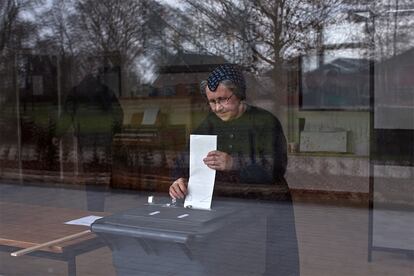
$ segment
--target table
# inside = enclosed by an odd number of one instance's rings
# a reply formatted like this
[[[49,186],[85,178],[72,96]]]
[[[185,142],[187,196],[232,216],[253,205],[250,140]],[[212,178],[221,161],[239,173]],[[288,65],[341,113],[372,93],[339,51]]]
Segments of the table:
[[[79,210],[33,205],[9,202],[0,202],[0,250],[8,252],[13,252],[22,249],[31,247],[53,240],[82,232],[89,229],[89,226],[70,225],[64,224],[64,222],[90,215],[102,216],[102,213]],[[76,275],[76,256],[105,246],[92,232],[81,237],[32,252],[27,255],[65,261],[68,265],[68,275]]]

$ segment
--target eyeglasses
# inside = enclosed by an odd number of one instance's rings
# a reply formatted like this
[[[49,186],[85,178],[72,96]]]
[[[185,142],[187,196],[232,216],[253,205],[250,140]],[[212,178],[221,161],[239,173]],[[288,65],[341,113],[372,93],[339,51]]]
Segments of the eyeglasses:
[[[215,107],[215,106],[219,105],[223,106],[228,104],[230,99],[231,99],[234,94],[233,94],[229,97],[220,97],[214,100],[213,99],[208,101],[208,103],[211,107]]]

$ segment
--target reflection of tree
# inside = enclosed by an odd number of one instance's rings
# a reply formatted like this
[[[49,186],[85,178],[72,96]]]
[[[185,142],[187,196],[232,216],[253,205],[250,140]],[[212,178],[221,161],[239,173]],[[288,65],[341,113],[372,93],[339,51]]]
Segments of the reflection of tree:
[[[334,13],[342,1],[338,0],[322,0],[318,1],[306,0],[276,0],[272,1],[224,0],[196,1],[186,0],[190,13],[201,21],[196,27],[205,29],[205,42],[211,47],[212,51],[223,52],[230,55],[240,51],[244,53],[242,57],[234,56],[241,59],[236,61],[256,67],[263,65],[273,68],[279,68],[284,59],[297,54],[312,45],[309,34],[316,31],[318,27],[334,17]]]
[[[414,43],[414,35],[413,31],[414,23],[414,4],[412,0],[383,0],[373,2],[369,7],[371,11],[371,23],[371,28],[367,28],[368,34],[375,39],[372,41],[375,46],[374,58],[379,59],[385,59],[399,54],[413,47]]]
[[[14,25],[14,24],[17,20],[18,10],[19,9],[15,2],[16,1],[10,0],[0,1],[0,52],[4,49],[10,39]]]
[[[358,9],[350,11],[350,21],[357,24],[363,24],[365,36],[363,39],[363,43],[368,46],[365,50],[369,50],[365,56],[377,60],[383,60],[402,53],[412,48],[414,40],[414,34],[412,30],[414,26],[414,2],[410,0],[381,0],[377,1],[373,1],[363,5],[360,5]],[[360,40],[363,34],[356,32],[352,32],[352,28],[349,37]]]
[[[45,34],[39,46],[38,44],[38,48],[47,47],[55,53],[59,53],[63,56],[75,54],[75,49],[76,45],[80,40],[75,34],[76,18],[74,14],[74,10],[72,4],[73,1],[63,0],[55,0],[51,2],[50,9],[45,10],[38,22],[48,29],[48,33]]]
[[[127,0],[123,1],[113,0],[96,1],[92,0],[53,0],[47,9],[43,11],[38,21],[43,25],[44,32],[38,44],[40,48],[64,55],[68,55],[75,59],[79,77],[94,71],[104,63],[104,66],[120,66],[122,73],[123,90],[128,90],[128,83],[133,79],[140,79],[136,69],[138,61],[150,57],[164,45],[163,39],[165,24],[163,24],[164,8],[155,1],[147,0]]]
[[[2,0],[0,3],[0,53],[2,53],[5,48],[16,49],[20,49],[28,46],[27,43],[33,39],[36,32],[36,25],[24,19],[20,16],[23,11],[28,11],[32,10],[37,5],[43,2],[39,0],[35,1],[25,0]]]
[[[119,52],[124,62],[127,63],[133,60],[143,52],[148,40],[151,38],[149,33],[150,25],[149,1],[137,1],[129,0],[123,1],[107,0],[99,1],[87,0],[81,1],[76,1],[76,7],[79,26],[77,34],[85,39],[83,51],[98,53]]]
[[[82,38],[83,43],[79,45],[80,51],[91,55],[113,53],[118,53],[109,56],[107,62],[113,64],[120,65],[124,73],[122,75],[122,84],[127,85],[129,77],[128,74],[133,74],[136,61],[138,57],[149,55],[155,40],[160,36],[163,26],[159,22],[160,6],[153,1],[146,0],[140,1],[128,0],[124,1],[110,0],[99,1],[87,0],[78,0],[75,5],[77,14],[78,22],[77,30],[76,34]]]

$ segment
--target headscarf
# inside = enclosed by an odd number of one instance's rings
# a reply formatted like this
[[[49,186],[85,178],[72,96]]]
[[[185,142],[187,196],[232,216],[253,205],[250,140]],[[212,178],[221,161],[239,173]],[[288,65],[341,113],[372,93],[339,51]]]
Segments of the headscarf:
[[[244,77],[242,72],[239,67],[231,64],[222,64],[213,70],[210,74],[207,80],[207,84],[210,91],[215,92],[221,81],[225,80],[229,80],[233,82],[239,89],[241,95],[237,95],[244,100],[245,97],[246,85]]]

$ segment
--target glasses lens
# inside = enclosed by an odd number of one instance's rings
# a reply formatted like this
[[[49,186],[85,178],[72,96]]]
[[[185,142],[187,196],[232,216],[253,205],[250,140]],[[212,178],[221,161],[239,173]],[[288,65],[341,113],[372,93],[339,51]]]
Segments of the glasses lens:
[[[212,100],[208,101],[209,105],[211,106],[222,105],[220,106],[227,105],[229,101],[233,95],[233,93],[230,97],[224,98],[217,98],[216,100]]]

